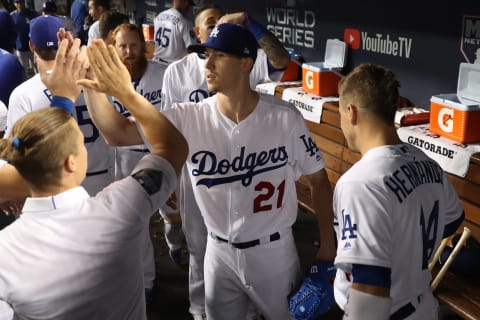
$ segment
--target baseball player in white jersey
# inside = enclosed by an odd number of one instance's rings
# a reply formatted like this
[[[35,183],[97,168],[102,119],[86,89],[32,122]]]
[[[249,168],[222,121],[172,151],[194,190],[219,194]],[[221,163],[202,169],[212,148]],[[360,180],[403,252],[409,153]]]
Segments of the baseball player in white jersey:
[[[84,135],[84,141],[89,153],[87,176],[82,185],[92,196],[109,184],[113,181],[114,167],[114,158],[113,148],[107,145],[94,124],[90,118],[82,93],[75,102],[75,107],[72,114],[77,121]],[[19,119],[26,114],[35,110],[48,107],[52,96],[38,74],[16,87],[10,96],[7,120],[7,128],[5,132],[5,138],[9,135],[14,124]],[[47,69],[51,69],[53,65],[56,51],[57,39],[57,32],[62,26],[58,18],[51,16],[41,16],[32,20],[30,25],[31,45],[36,58],[37,64],[43,63]]]
[[[110,10],[110,0],[88,0],[88,9],[89,15],[96,21],[89,27],[88,34],[88,45],[90,45],[93,39],[101,38],[99,27],[99,20],[102,14]]]
[[[417,148],[401,142],[394,127],[394,118],[399,95],[398,90],[399,84],[390,70],[377,65],[365,64],[357,67],[341,81],[339,86],[341,125],[349,147],[361,153],[362,158],[343,175],[336,185],[334,195],[334,212],[337,223],[336,229],[338,244],[336,260],[337,272],[334,286],[336,303],[345,311],[344,319],[438,319],[438,305],[430,289],[431,275],[427,265],[443,238],[454,233],[465,217],[458,196],[440,166]]]
[[[161,109],[162,93],[162,83],[165,70],[165,66],[153,61],[148,61],[145,57],[145,42],[142,31],[136,26],[132,24],[122,24],[113,30],[113,43],[117,50],[123,63],[125,64],[130,73],[132,80],[132,84],[136,91],[142,95],[159,110]],[[130,174],[131,170],[148,149],[146,145],[138,145],[116,148],[116,168],[115,175],[118,180]],[[113,96],[113,103],[118,112],[127,117],[131,116],[126,107]]]
[[[9,138],[0,141],[0,157],[8,159],[27,181],[32,195],[26,201],[21,218],[0,233],[0,299],[8,303],[15,311],[16,317],[24,319],[146,319],[140,247],[142,229],[151,212],[164,203],[174,189],[188,150],[187,143],[178,130],[145,99],[132,89],[128,72],[113,49],[108,51],[101,40],[93,43],[87,52],[97,81],[81,80],[86,66],[81,58],[86,50],[79,50],[80,40],[74,41],[67,54],[69,41],[65,38],[58,49],[59,54],[50,77],[40,65],[40,71],[53,95],[52,107],[31,112],[16,123]],[[73,108],[73,102],[80,91],[78,84],[96,89],[118,98],[123,103],[127,102],[153,152],[143,158],[129,177],[113,183],[92,198],[79,184],[86,175],[87,154],[82,133],[73,118],[65,110]]]
[[[182,226],[189,251],[189,285],[190,311],[194,317],[198,317],[205,312],[205,293],[203,279],[203,266],[207,237],[207,231],[198,206],[195,201],[187,169],[185,167],[181,178],[177,200],[182,218]],[[208,90],[205,74],[205,57],[198,53],[192,53],[179,60],[174,62],[168,66],[164,76],[162,105],[165,110],[174,103],[183,102],[198,102],[212,95]],[[250,75],[250,81],[252,89],[259,83],[272,81],[270,74],[284,68],[288,63],[288,53],[277,39],[266,31],[256,40],[271,50],[266,52],[262,49],[258,49],[256,61]],[[246,13],[235,13],[224,16],[223,10],[218,6],[214,5],[208,5],[199,9],[196,14],[194,31],[200,43],[205,42],[212,30],[220,19],[227,22],[242,23],[245,19]],[[276,62],[275,68],[271,67],[271,61]]]
[[[158,110],[161,105],[161,88],[165,67],[158,63],[151,61],[147,61],[145,57],[145,42],[143,34],[140,28],[132,24],[126,23],[118,26],[113,30],[112,35],[113,44],[117,50],[121,60],[129,72],[134,90],[143,96]],[[142,143],[138,145],[119,147],[115,147],[115,176],[116,180],[129,176],[132,170],[138,162],[148,151],[148,147]],[[144,253],[143,259],[144,267],[144,284],[148,303],[154,285],[155,273],[155,267],[154,252],[149,230],[149,220],[144,227],[144,246],[141,248]],[[106,95],[101,94],[91,95],[86,90],[87,102],[89,108],[102,105],[106,108],[111,108],[110,102],[107,100]],[[128,119],[131,115],[126,106],[120,102],[117,98],[111,97],[112,102],[118,112]],[[150,212],[150,216],[156,211]]]
[[[299,261],[291,229],[297,214],[295,181],[302,173],[309,179],[321,230],[321,248],[316,255],[318,259],[333,260],[335,250],[331,206],[331,191],[324,167],[324,162],[310,134],[300,113],[284,102],[272,96],[261,95],[250,88],[249,75],[255,61],[258,43],[250,31],[237,24],[223,23],[216,26],[206,42],[190,49],[205,51],[206,78],[209,91],[218,92],[215,96],[198,103],[180,103],[163,112],[185,136],[189,144],[189,154],[186,165],[189,173],[193,190],[209,233],[204,264],[206,313],[208,319],[246,319],[249,302],[253,302],[266,319],[293,319],[288,310],[287,296],[297,284],[301,274]],[[135,125],[127,120],[116,117],[111,109],[101,108],[93,117],[104,133],[114,135],[124,143],[137,143],[140,136],[134,137]]]
[[[166,10],[159,13],[154,19],[155,49],[153,55],[153,60],[161,63],[168,64],[186,55],[188,46],[195,43],[195,38],[193,32],[193,24],[187,17],[188,12],[194,2],[191,0],[173,0],[172,8]]]

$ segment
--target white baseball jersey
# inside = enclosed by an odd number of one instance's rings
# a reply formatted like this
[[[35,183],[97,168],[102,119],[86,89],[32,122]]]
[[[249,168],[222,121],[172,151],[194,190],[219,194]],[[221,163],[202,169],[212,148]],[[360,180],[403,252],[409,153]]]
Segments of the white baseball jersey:
[[[142,95],[159,110],[161,109],[162,93],[162,83],[165,70],[165,66],[153,61],[148,61],[147,67],[145,72],[140,79],[132,79],[132,83],[136,91]],[[146,145],[134,145],[136,146],[117,147],[115,151],[116,152],[115,161],[115,178],[120,179],[129,175],[139,159],[141,159],[145,153],[149,152]],[[113,103],[118,112],[128,118],[132,116],[131,115],[127,108],[121,104],[118,100],[113,97]]]
[[[158,109],[160,109],[162,96],[161,89],[165,67],[158,63],[152,61],[148,61],[147,69],[140,79],[133,79],[132,83],[136,91],[144,96],[148,100]],[[115,178],[118,180],[130,175],[133,169],[141,158],[149,151],[147,145],[134,145],[136,146],[115,147]],[[145,288],[152,288],[154,284],[155,274],[155,266],[153,246],[151,241],[149,229],[149,222],[144,227],[144,244],[142,249],[143,253],[144,277],[144,284]],[[117,100],[113,97],[113,103],[115,107],[120,113],[126,117],[131,117],[129,111]],[[150,217],[154,212],[156,209],[150,212]]]
[[[197,103],[185,103],[175,104],[164,113],[184,135],[189,143],[189,153],[186,165],[195,197],[209,232],[233,243],[241,243],[267,237],[277,232],[281,233],[280,240],[250,249],[238,250],[223,242],[217,243],[208,239],[205,257],[205,298],[207,317],[226,319],[229,315],[246,312],[246,305],[237,303],[229,304],[223,301],[238,299],[240,289],[248,284],[249,297],[268,319],[290,319],[286,297],[293,286],[297,284],[300,268],[291,230],[297,215],[297,202],[295,181],[299,173],[311,174],[324,168],[324,162],[312,139],[301,114],[285,102],[273,96],[260,95],[260,100],[252,113],[238,124],[225,117],[218,109],[216,95]],[[235,289],[226,289],[233,280]],[[228,278],[225,274],[235,274],[239,276]]]
[[[88,43],[86,44],[90,45],[91,44],[93,39],[97,39],[101,38],[99,27],[99,21],[97,20],[89,27],[88,34]]]
[[[90,197],[82,187],[74,188],[54,196],[27,199],[21,215],[15,222],[0,232],[0,299],[12,306],[20,319],[90,319],[95,320],[146,319],[145,300],[143,285],[143,270],[141,261],[142,229],[151,216],[146,212],[152,212],[167,200],[178,182],[174,169],[169,162],[159,156],[147,155],[137,166],[135,172],[145,169],[162,171],[161,185],[146,182],[143,187],[139,182],[142,178],[135,179],[131,176],[113,183],[94,197]]]
[[[195,314],[201,314],[205,312],[204,267],[204,260],[207,238],[207,231],[202,217],[194,196],[190,179],[186,166],[184,166],[177,192],[177,204],[179,208],[182,220],[182,227],[190,254],[189,261],[189,285],[190,313]],[[192,53],[170,64],[166,69],[162,87],[162,109],[169,109],[173,103],[184,102],[198,102],[214,94],[208,91],[205,76],[205,60],[202,55]],[[260,49],[257,54],[257,58],[250,75],[250,82],[253,90],[259,82],[270,82],[267,57],[264,51]],[[161,208],[160,213],[165,215],[168,211]]]
[[[336,222],[336,230],[338,245],[335,263],[338,269],[334,287],[336,300],[339,306],[343,308],[347,301],[347,295],[353,279],[350,275],[352,264],[359,264],[384,267],[391,269],[391,282],[390,295],[392,299],[391,314],[410,302],[417,308],[417,318],[422,319],[436,318],[438,314],[434,298],[424,299],[422,305],[418,305],[417,296],[431,296],[430,287],[431,275],[428,269],[428,263],[441,242],[445,226],[458,221],[462,214],[462,208],[456,192],[438,164],[428,157],[420,150],[408,144],[400,144],[378,147],[370,150],[340,178],[335,188],[333,205]]]
[[[173,102],[198,102],[214,94],[208,91],[205,76],[205,59],[200,55],[196,53],[191,53],[181,59],[169,65],[166,69],[162,88],[164,95],[162,103],[163,108],[169,108]],[[257,58],[250,74],[250,80],[251,88],[255,89],[256,85],[260,83],[270,82],[267,57],[263,49],[258,49]]]
[[[154,20],[155,44],[155,48],[153,56],[153,60],[165,63],[170,63],[181,58],[186,55],[188,46],[197,43],[193,31],[193,23],[182,15],[183,14],[173,7],[158,14]]]
[[[109,184],[113,181],[114,161],[114,157],[113,148],[107,145],[92,121],[89,114],[82,94],[81,93],[74,105],[73,114],[84,136],[84,142],[88,152],[88,160],[87,175],[82,185],[92,196]],[[9,108],[7,118],[7,128],[4,137],[8,137],[15,122],[27,113],[50,106],[51,95],[44,83],[42,82],[39,74],[37,74],[14,89],[9,100]]]
[[[1,100],[0,102],[0,132],[1,132],[5,131],[6,127],[7,115],[8,111],[6,106],[5,105]]]
[[[186,164],[191,179],[195,197],[204,217],[208,229],[217,235],[233,242],[244,242],[288,228],[295,222],[297,211],[297,201],[295,183],[298,173],[311,174],[324,168],[324,162],[312,139],[301,115],[287,103],[275,97],[261,94],[258,104],[252,113],[237,125],[218,111],[216,95],[196,104],[188,103],[175,104],[164,113],[184,135],[189,143],[189,154]]]

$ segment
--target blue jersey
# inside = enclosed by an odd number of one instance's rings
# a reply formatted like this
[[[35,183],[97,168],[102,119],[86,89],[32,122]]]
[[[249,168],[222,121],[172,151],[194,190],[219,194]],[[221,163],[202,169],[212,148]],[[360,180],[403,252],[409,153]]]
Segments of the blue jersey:
[[[3,49],[12,53],[15,48],[16,35],[15,26],[13,20],[8,11],[4,10],[5,9],[0,9],[0,49]]]
[[[1,49],[0,50],[0,99],[7,107],[8,105],[10,95],[14,88],[26,80],[26,74],[24,69],[17,58],[17,57],[10,53]]]
[[[16,49],[19,51],[29,51],[29,44],[30,36],[29,38],[30,26],[30,20],[31,20],[39,15],[38,13],[27,8],[23,12],[15,11],[10,14],[13,20],[17,34],[16,39]]]
[[[82,42],[86,40],[87,34],[86,30],[84,28],[84,22],[85,18],[88,14],[88,1],[84,0],[75,0],[72,4],[71,9],[70,16],[74,23],[77,30],[77,32],[76,36],[80,38]]]

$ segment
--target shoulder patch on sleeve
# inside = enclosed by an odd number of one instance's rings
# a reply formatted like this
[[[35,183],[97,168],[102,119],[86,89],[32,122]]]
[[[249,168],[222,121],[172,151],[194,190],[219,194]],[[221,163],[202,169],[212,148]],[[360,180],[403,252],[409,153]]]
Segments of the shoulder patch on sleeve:
[[[163,172],[157,170],[149,169],[143,169],[131,175],[144,189],[149,195],[151,195],[157,192],[161,189],[163,178]]]

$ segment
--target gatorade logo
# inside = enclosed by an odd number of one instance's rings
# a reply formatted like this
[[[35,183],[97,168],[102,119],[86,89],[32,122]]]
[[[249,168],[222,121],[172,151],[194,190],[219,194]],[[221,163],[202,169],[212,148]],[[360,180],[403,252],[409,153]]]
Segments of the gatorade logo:
[[[305,74],[306,76],[306,81],[305,79],[306,86],[310,89],[314,89],[314,75],[313,71],[308,70]]]
[[[348,44],[352,49],[359,49],[360,47],[360,42],[361,38],[360,31],[356,29],[348,28],[347,27],[344,31],[344,42]]]
[[[439,111],[438,115],[438,119],[437,117],[438,124],[441,130],[447,133],[452,133],[453,131],[454,123],[453,118],[454,114],[454,110],[449,108],[443,108]]]

